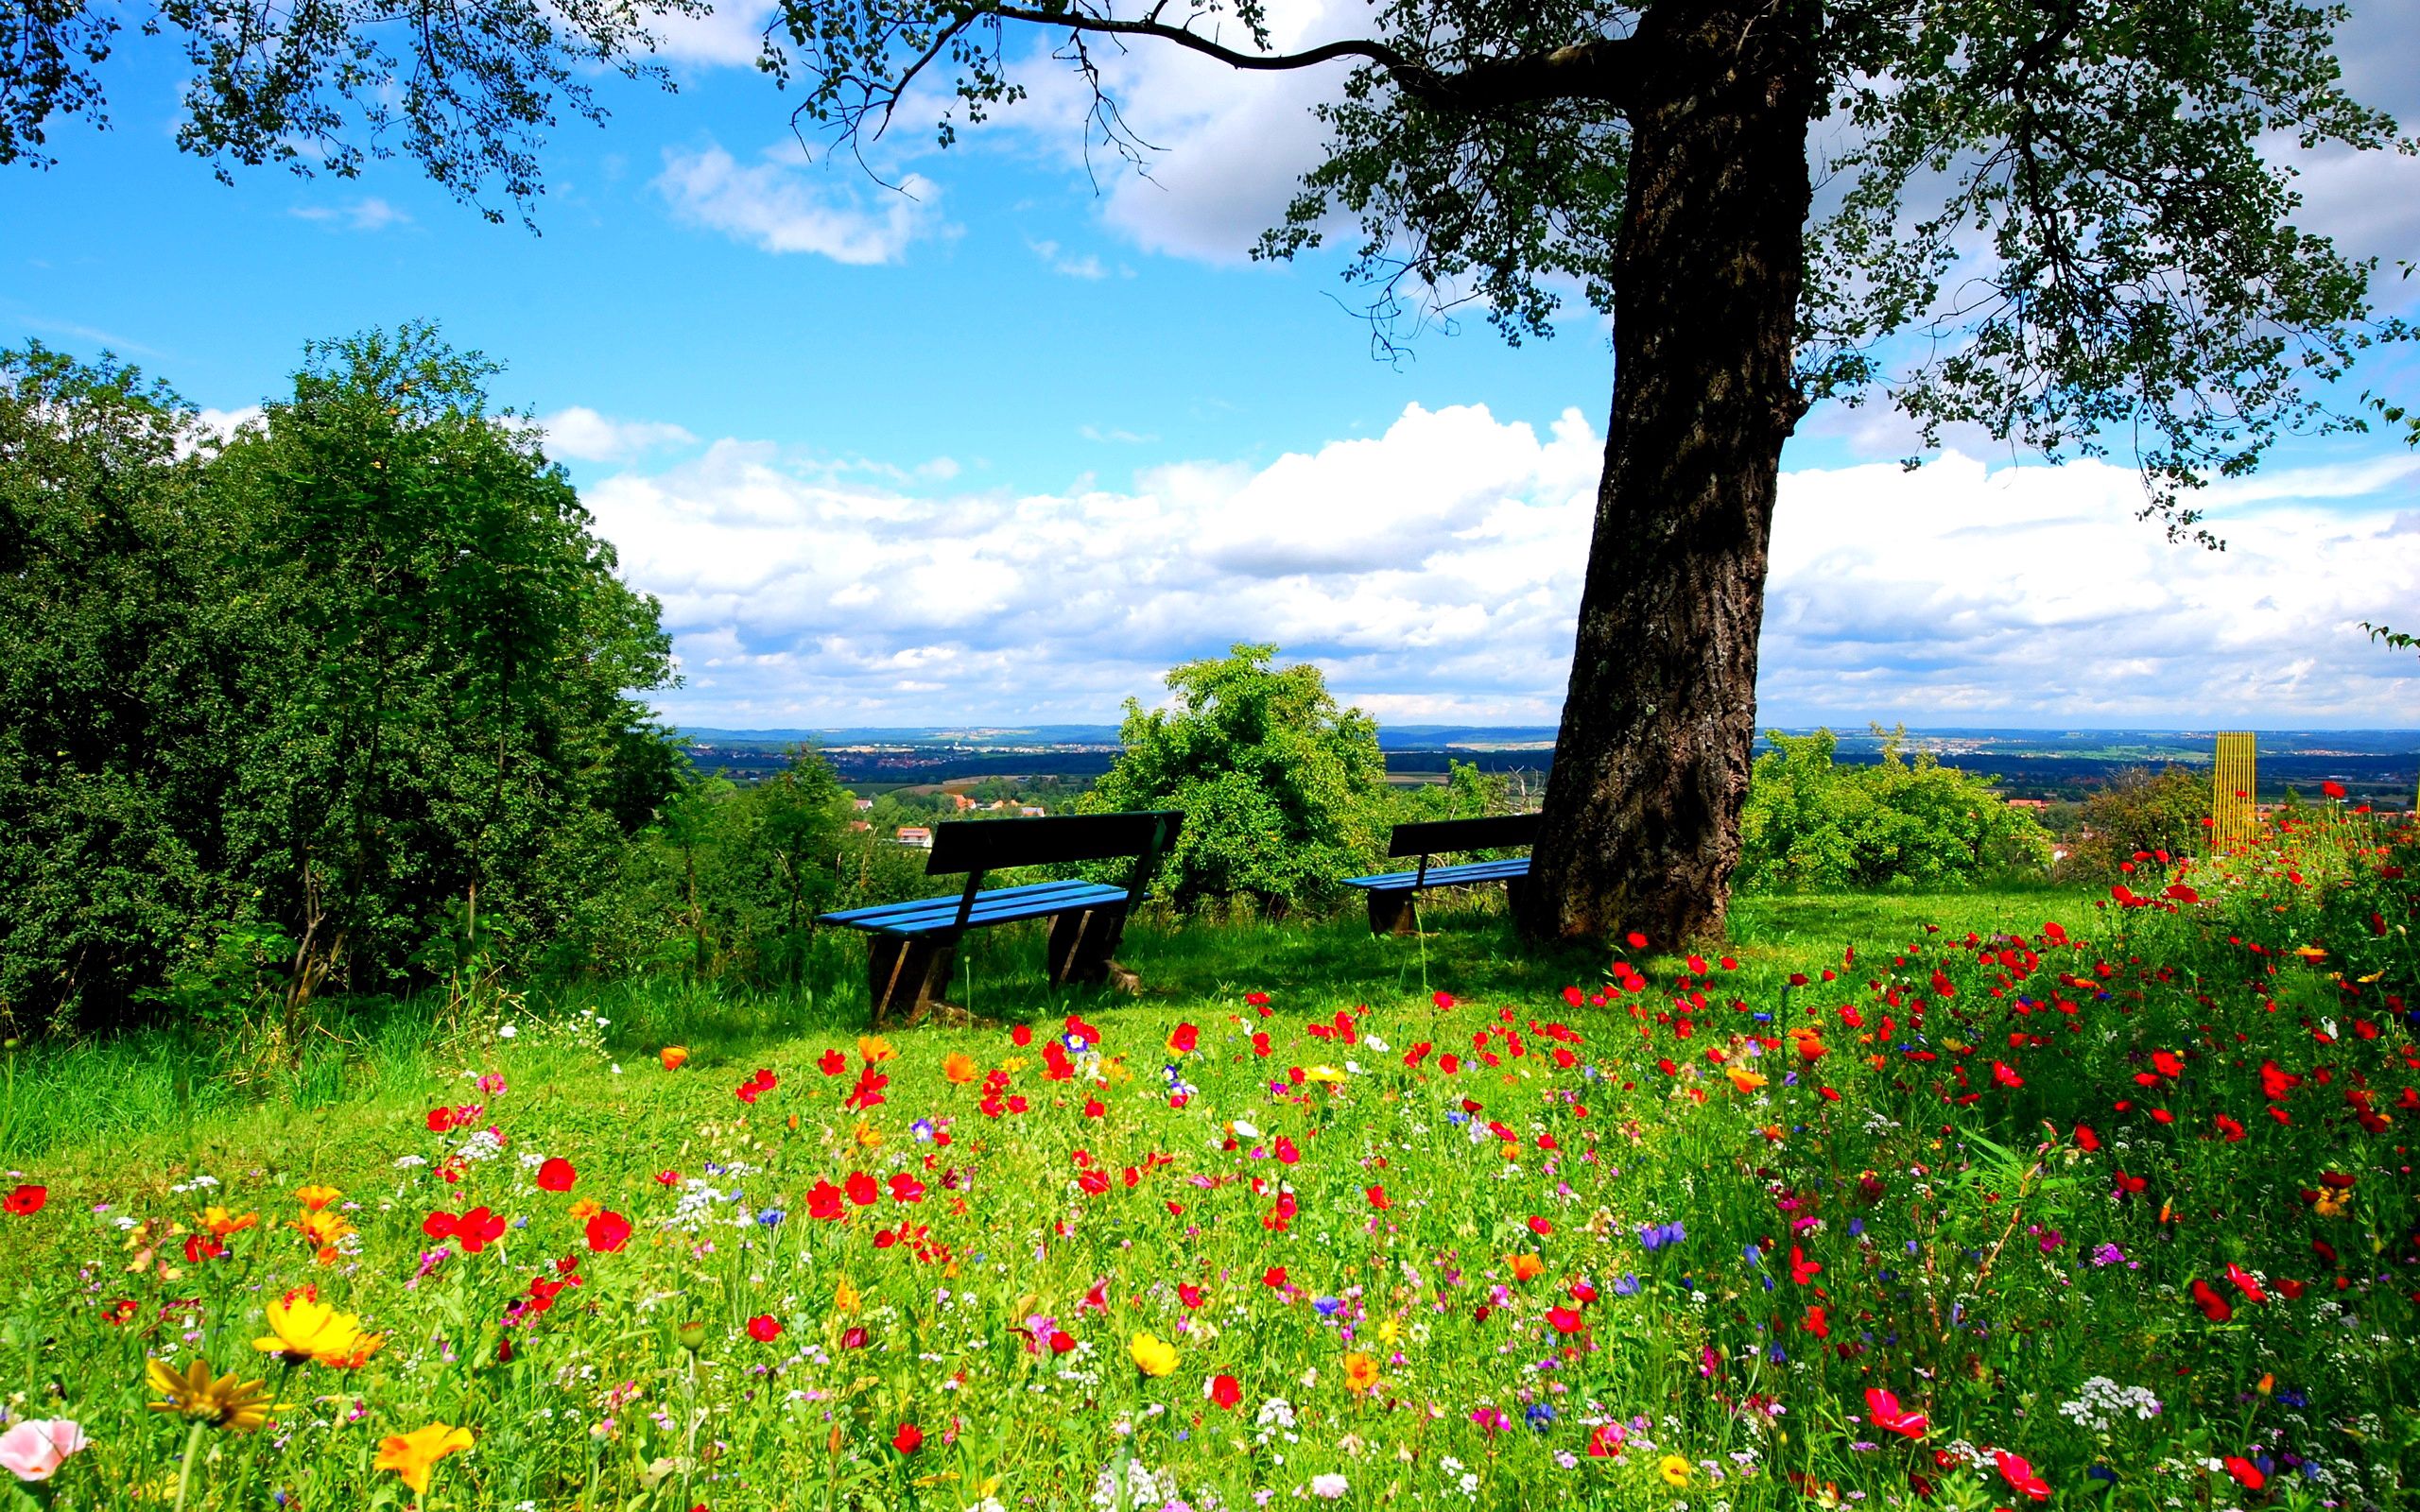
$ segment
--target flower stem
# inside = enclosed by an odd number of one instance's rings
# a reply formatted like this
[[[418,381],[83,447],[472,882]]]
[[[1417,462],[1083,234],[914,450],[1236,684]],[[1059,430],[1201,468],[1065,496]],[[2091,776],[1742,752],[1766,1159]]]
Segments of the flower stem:
[[[183,1512],[190,1486],[194,1464],[208,1425],[198,1419],[193,1424],[187,1435],[180,1471],[174,1512]]]

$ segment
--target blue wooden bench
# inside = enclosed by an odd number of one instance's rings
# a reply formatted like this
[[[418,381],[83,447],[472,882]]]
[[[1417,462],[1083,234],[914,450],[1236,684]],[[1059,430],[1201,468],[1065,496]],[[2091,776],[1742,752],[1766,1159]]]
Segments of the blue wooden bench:
[[[1389,857],[1417,856],[1415,869],[1345,878],[1342,885],[1366,890],[1371,926],[1375,934],[1405,935],[1416,930],[1416,895],[1425,889],[1504,882],[1517,907],[1519,892],[1527,885],[1530,864],[1529,857],[1477,861],[1443,866],[1431,865],[1431,856],[1475,850],[1530,847],[1534,842],[1540,816],[1524,815],[1398,824],[1391,833]]]
[[[871,936],[869,980],[875,1025],[898,1012],[912,1022],[928,1015],[947,987],[959,940],[967,930],[1033,919],[1054,919],[1046,964],[1051,984],[1105,981],[1115,968],[1111,958],[1132,905],[1146,899],[1149,881],[1180,831],[1183,816],[1175,810],[944,823],[935,826],[927,875],[967,875],[958,894],[823,914],[817,921],[867,931]],[[984,874],[997,868],[1134,857],[1125,886],[1080,881],[1055,881],[986,890]]]

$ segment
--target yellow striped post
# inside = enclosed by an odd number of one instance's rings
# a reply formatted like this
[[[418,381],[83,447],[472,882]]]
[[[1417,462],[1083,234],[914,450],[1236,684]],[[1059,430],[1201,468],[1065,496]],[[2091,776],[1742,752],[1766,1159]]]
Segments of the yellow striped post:
[[[2213,781],[2211,835],[2214,848],[2244,843],[2252,837],[2255,823],[2256,783],[2255,735],[2249,731],[2218,733]]]

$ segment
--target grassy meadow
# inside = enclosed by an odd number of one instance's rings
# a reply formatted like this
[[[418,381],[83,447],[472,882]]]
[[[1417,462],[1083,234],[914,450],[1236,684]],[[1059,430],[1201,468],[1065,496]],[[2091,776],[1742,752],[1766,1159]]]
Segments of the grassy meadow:
[[[547,998],[493,988],[326,1017],[292,1040],[129,1039],[9,1060],[0,1145],[17,1189],[0,1226],[0,1355],[11,1422],[82,1445],[19,1480],[16,1496],[62,1507],[593,1509],[1381,1506],[1836,1507],[2402,1505],[2415,1475],[2413,1185],[2402,1145],[2420,1069],[2401,995],[2413,976],[2395,840],[2342,826],[2095,898],[2059,891],[1744,898],[1720,950],[1541,953],[1517,942],[1492,899],[1439,902],[1418,939],[1372,939],[1358,921],[1138,921],[1120,954],[1145,980],[1141,998],[1043,987],[1038,929],[977,936],[953,996],[978,1022],[866,1036],[859,941],[829,939],[799,993],[743,996],[665,978]]]

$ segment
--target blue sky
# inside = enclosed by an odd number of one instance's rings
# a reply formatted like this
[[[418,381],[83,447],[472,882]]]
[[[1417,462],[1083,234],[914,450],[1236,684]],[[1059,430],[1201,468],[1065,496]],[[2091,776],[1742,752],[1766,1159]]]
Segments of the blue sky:
[[[1509,350],[1478,322],[1377,363],[1330,257],[1272,269],[1240,256],[1319,147],[1305,110],[1333,77],[1237,82],[1198,61],[1138,54],[1126,67],[1146,135],[1167,147],[1151,181],[1081,165],[1072,95],[1047,82],[1011,122],[942,154],[904,124],[881,163],[918,185],[912,202],[871,184],[852,162],[808,163],[787,132],[787,100],[745,66],[752,12],[741,9],[670,37],[678,96],[608,86],[609,125],[557,130],[538,234],[485,223],[394,163],[349,182],[245,169],[229,187],[173,147],[175,75],[151,55],[113,75],[112,129],[58,129],[55,170],[0,169],[0,341],[119,351],[225,416],[277,391],[306,338],[426,316],[509,366],[496,396],[542,418],[636,585],[663,597],[688,683],[664,703],[683,723],[749,726],[1109,718],[1172,661],[1254,638],[1321,661],[1340,692],[1390,719],[1551,722],[1559,704],[1611,366],[1599,325],[1583,314],[1556,340]],[[1914,474],[1888,466],[1912,443],[1887,415],[1819,411],[1788,451],[1760,698],[1772,721],[1905,719],[1913,724],[2420,725],[2420,678],[2361,643],[2353,620],[2420,616],[2420,458],[2377,438],[2301,446],[2217,503],[2234,549],[2221,558],[2169,547],[2131,518],[2136,486],[2123,470],[2012,468],[1973,440]],[[2386,257],[2420,252],[2420,163],[2385,159],[2311,163],[2308,222]],[[2420,24],[2382,2],[2362,6],[2347,53],[2369,98],[2420,117]],[[1281,26],[1308,39],[1349,30],[1358,6],[1315,0],[1281,10]]]

